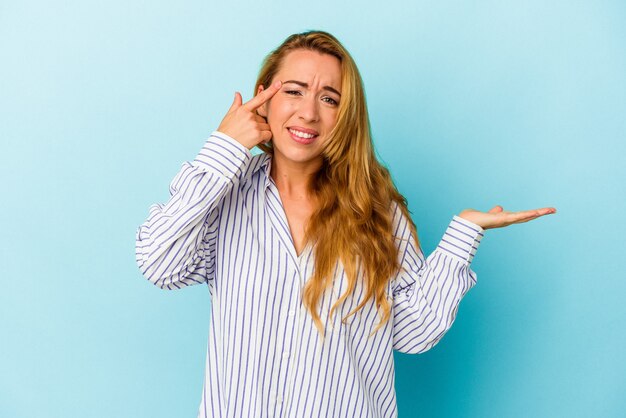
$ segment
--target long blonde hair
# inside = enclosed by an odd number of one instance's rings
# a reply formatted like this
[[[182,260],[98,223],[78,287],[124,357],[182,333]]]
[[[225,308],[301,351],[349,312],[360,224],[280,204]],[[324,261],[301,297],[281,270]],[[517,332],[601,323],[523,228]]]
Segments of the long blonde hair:
[[[300,49],[312,50],[337,57],[341,61],[342,83],[342,98],[339,105],[336,124],[325,144],[322,165],[314,177],[311,188],[319,203],[309,220],[305,230],[305,242],[315,242],[315,262],[314,273],[304,286],[302,299],[323,339],[324,328],[317,310],[318,304],[325,290],[332,286],[333,270],[337,261],[341,260],[347,277],[347,290],[332,306],[329,315],[329,323],[335,310],[355,289],[359,264],[363,268],[366,291],[364,300],[344,318],[343,322],[360,309],[373,297],[379,314],[382,310],[382,319],[372,333],[373,334],[389,320],[391,308],[387,299],[386,286],[400,268],[392,227],[391,202],[395,201],[408,221],[415,243],[419,246],[416,228],[410,217],[406,200],[397,190],[387,169],[378,162],[375,156],[362,80],[353,58],[335,37],[325,31],[310,31],[290,36],[264,59],[254,90],[258,92],[260,86],[269,87],[283,59],[289,52]],[[271,143],[258,145],[265,153],[274,153]]]

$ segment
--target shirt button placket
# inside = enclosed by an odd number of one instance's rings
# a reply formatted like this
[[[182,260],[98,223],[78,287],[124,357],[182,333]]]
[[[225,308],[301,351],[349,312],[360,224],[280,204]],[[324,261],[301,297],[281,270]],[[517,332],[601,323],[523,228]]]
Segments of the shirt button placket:
[[[288,361],[291,354],[289,351],[282,352],[282,357],[281,361],[284,362],[286,373],[287,385],[284,399],[282,393],[274,393],[272,399],[274,401],[275,413],[278,413],[279,408],[284,408],[292,388],[291,385],[291,376],[293,373],[296,366],[292,361],[288,368],[287,365]],[[287,321],[290,323],[296,320],[296,325],[294,328],[294,332],[291,336],[292,341],[291,345],[292,347],[296,345],[293,340],[298,340],[299,336],[299,326],[296,308],[287,310]],[[294,280],[298,280],[302,277],[298,268],[294,273]],[[300,304],[299,297],[296,295],[292,295],[291,300],[295,300],[295,304],[296,306]],[[296,283],[295,289],[300,289],[300,283]],[[288,344],[287,341],[284,343]]]
[[[289,321],[296,321],[295,334],[292,338],[294,338],[296,343],[291,346],[297,347],[301,337],[303,315],[301,308],[301,301],[299,295],[294,299],[295,303],[295,308],[288,310],[287,317]],[[276,396],[276,407],[280,406],[286,409],[290,395],[293,389],[293,377],[297,368],[294,357],[294,361],[291,362],[287,378],[287,389],[284,400],[281,393]],[[303,265],[304,256],[299,259],[298,267],[294,279],[299,280],[297,289],[300,289],[304,284],[302,277]],[[282,356],[284,362],[288,359],[292,353],[288,352],[283,352]]]

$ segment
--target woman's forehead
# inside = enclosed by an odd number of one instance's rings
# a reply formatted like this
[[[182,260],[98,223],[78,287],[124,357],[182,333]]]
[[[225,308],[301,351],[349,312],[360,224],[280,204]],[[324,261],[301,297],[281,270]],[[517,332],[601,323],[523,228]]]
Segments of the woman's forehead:
[[[287,54],[283,59],[275,77],[284,82],[290,80],[296,80],[311,85],[319,83],[323,85],[328,85],[340,91],[342,78],[341,69],[341,64],[338,58],[332,55],[308,50],[295,50]]]

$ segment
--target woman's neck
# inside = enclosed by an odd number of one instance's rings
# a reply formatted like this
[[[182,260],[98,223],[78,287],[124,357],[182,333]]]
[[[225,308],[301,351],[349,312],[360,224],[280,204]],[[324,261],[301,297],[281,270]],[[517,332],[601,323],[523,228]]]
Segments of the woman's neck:
[[[301,163],[286,160],[277,155],[273,155],[271,165],[270,174],[282,196],[295,200],[300,199],[312,199],[311,187],[314,176],[321,166],[322,161],[320,160]]]

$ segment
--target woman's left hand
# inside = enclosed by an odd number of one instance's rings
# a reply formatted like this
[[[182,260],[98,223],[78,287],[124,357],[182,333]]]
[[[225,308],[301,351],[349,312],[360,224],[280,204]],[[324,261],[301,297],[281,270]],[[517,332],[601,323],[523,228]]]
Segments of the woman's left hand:
[[[535,219],[544,215],[556,213],[556,209],[552,207],[516,212],[505,211],[499,204],[487,212],[482,212],[472,209],[464,209],[458,216],[480,226],[485,230],[487,229],[504,227],[516,223],[523,223]]]

